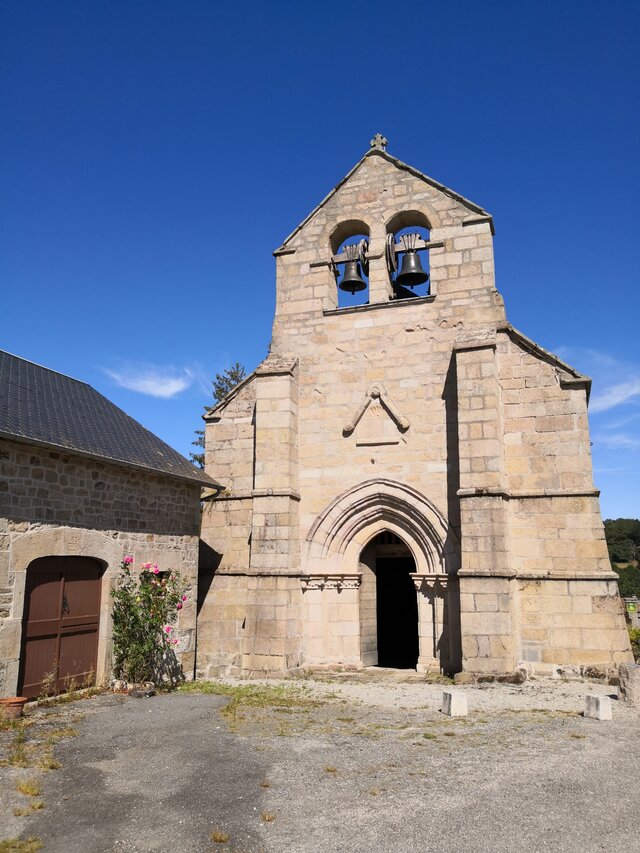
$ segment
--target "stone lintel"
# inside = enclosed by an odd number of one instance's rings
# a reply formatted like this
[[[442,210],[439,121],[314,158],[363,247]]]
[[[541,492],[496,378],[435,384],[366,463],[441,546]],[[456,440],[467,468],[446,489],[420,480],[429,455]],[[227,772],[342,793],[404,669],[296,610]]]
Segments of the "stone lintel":
[[[322,312],[324,316],[334,316],[369,311],[377,309],[386,309],[403,306],[404,307],[425,303],[433,303],[436,298],[435,294],[425,296],[403,299],[390,300],[386,302],[373,303],[362,305],[350,306],[334,309],[326,309]]]
[[[344,589],[356,589],[360,586],[362,579],[362,573],[350,574],[317,574],[300,575],[303,591],[312,590],[335,589],[339,590]]]

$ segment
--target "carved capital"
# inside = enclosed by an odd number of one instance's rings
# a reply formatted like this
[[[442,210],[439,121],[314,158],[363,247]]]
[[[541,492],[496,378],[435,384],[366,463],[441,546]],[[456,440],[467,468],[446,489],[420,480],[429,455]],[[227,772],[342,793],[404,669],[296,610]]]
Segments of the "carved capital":
[[[339,591],[343,589],[356,589],[361,585],[362,575],[358,574],[312,574],[301,576],[301,582],[303,591],[312,590],[336,589]]]
[[[429,592],[442,593],[446,590],[449,577],[447,574],[439,573],[422,574],[418,573],[411,573],[416,591],[425,593]]]

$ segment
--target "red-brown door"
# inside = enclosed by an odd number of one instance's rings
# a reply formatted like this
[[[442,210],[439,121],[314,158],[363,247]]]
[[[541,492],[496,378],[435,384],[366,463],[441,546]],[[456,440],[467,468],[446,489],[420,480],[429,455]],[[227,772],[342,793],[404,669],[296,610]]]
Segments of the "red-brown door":
[[[95,680],[100,605],[101,567],[95,560],[82,557],[46,557],[34,561],[27,569],[19,693],[29,698],[38,697],[48,688],[60,692],[67,690],[72,679],[78,686],[87,686]]]

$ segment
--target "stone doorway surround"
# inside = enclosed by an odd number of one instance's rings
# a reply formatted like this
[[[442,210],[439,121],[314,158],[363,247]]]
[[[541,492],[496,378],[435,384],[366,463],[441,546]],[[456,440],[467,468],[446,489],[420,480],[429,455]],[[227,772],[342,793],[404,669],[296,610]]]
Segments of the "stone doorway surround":
[[[311,665],[371,666],[378,664],[376,626],[366,605],[372,593],[367,579],[375,569],[371,562],[372,549],[366,547],[383,532],[390,532],[405,545],[415,564],[415,571],[411,573],[418,600],[418,624],[419,644],[418,671],[437,671],[450,668],[451,654],[450,643],[451,629],[445,624],[451,613],[448,579],[458,568],[458,543],[444,517],[430,501],[414,489],[403,484],[384,479],[377,479],[358,484],[337,497],[317,518],[310,530],[303,548],[303,565],[304,663]]]

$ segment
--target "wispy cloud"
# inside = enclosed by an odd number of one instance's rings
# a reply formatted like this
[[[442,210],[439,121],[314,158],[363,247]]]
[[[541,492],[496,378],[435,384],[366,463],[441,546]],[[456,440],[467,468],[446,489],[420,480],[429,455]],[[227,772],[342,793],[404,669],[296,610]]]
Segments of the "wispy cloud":
[[[635,450],[640,450],[640,438],[635,436],[630,435],[623,433],[612,433],[610,434],[600,434],[594,437],[594,444],[597,445],[599,444],[612,449]]]
[[[129,365],[117,370],[103,368],[104,372],[119,386],[128,390],[159,398],[168,399],[177,395],[189,387],[194,381],[194,373],[189,369],[163,368],[146,365],[140,366]]]
[[[593,391],[589,407],[590,414],[599,414],[625,404],[640,402],[640,366],[636,363],[623,362],[606,353],[589,348],[560,346],[555,351],[564,359],[593,378]]]
[[[636,377],[628,381],[616,384],[604,389],[601,393],[594,395],[590,403],[590,411],[593,413],[603,412],[622,404],[629,402],[640,396],[640,377]]]

